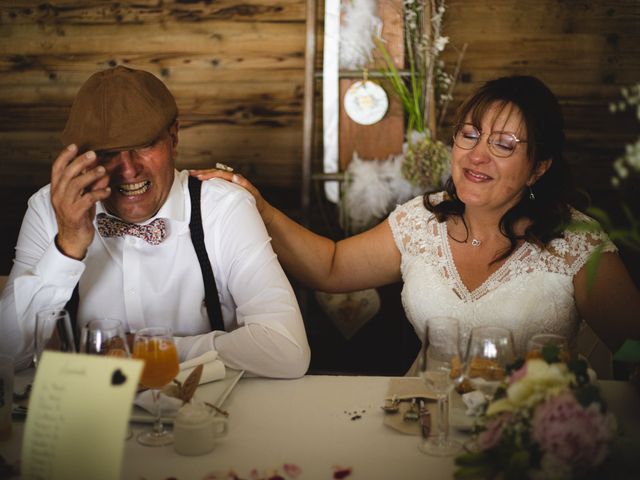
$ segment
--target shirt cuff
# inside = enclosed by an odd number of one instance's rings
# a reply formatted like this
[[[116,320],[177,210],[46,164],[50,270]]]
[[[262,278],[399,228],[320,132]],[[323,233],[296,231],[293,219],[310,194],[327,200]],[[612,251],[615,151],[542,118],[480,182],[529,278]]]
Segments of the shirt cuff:
[[[78,282],[85,269],[85,264],[81,261],[65,256],[57,247],[53,240],[47,248],[36,266],[36,272],[42,279],[45,284],[50,284],[59,287],[69,287],[73,288]]]
[[[227,332],[221,331],[213,331],[205,334],[183,337],[174,336],[174,338],[181,362],[197,357],[211,351],[217,351],[214,340],[216,336],[223,335]]]

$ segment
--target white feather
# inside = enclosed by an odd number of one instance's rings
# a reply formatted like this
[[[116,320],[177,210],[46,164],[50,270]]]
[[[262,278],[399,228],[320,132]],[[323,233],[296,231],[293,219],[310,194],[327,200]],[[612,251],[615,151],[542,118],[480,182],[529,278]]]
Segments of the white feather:
[[[355,233],[363,231],[371,227],[386,217],[397,204],[403,203],[411,198],[422,193],[414,187],[402,176],[401,169],[403,155],[391,156],[386,160],[363,160],[355,152],[347,170],[348,182],[345,186],[345,194],[341,205],[343,222],[343,227],[349,233]]]
[[[375,46],[373,36],[380,36],[382,21],[376,16],[377,6],[377,0],[351,0],[343,3],[342,7],[343,15],[340,30],[340,68],[351,70],[361,69],[372,61],[372,53]]]

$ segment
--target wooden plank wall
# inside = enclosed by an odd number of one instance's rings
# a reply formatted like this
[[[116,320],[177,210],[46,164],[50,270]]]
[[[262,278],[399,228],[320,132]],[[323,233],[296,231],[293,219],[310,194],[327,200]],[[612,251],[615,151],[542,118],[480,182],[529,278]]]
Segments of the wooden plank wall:
[[[58,137],[77,89],[94,72],[117,64],[149,70],[161,78],[175,95],[180,112],[181,130],[178,164],[180,168],[212,165],[218,161],[233,165],[263,185],[282,188],[299,185],[300,172],[305,26],[305,0],[218,0],[214,1],[170,0],[103,1],[55,0],[47,3],[36,1],[0,1],[0,202],[11,203],[9,211],[3,211],[0,217],[0,273],[8,272],[19,225],[29,194],[49,180],[49,165],[61,147]]]
[[[111,2],[104,1],[54,0],[48,2],[0,0],[0,200],[4,206],[0,218],[0,273],[8,272],[19,224],[29,194],[48,181],[48,168],[60,147],[58,138],[74,95],[81,83],[94,71],[120,64],[147,69],[163,79],[176,96],[181,113],[180,167],[205,166],[220,160],[240,168],[260,185],[295,193],[299,189],[300,173],[305,21],[305,0],[146,0]],[[640,2],[636,0],[533,0],[525,2],[506,0],[449,0],[444,27],[453,47],[469,43],[453,105],[485,79],[509,73],[537,74],[558,94],[564,107],[568,128],[568,157],[575,168],[580,186],[606,193],[611,163],[638,131],[632,115],[611,115],[606,105],[619,97],[619,88],[640,81]],[[456,59],[451,47],[443,57],[450,67]],[[319,1],[319,14],[322,18],[323,1]]]
[[[288,185],[296,180],[298,167],[304,42],[304,1],[296,0],[238,2],[229,0],[210,2],[144,0],[133,2],[94,2],[66,0],[42,4],[38,2],[2,2],[0,61],[0,100],[2,108],[0,157],[7,163],[11,183],[24,181],[24,171],[42,171],[41,166],[49,164],[58,149],[57,135],[64,125],[69,106],[78,87],[95,71],[119,64],[149,70],[164,80],[176,97],[180,111],[181,127],[180,166],[210,165],[215,160],[240,165],[275,184]]]

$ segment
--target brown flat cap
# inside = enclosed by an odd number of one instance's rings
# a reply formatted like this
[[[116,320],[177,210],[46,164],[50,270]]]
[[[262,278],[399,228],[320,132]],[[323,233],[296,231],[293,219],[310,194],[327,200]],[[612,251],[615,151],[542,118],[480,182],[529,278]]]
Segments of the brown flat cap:
[[[162,81],[149,72],[119,66],[95,73],[80,88],[73,103],[66,126],[61,135],[61,139],[64,145],[75,143],[81,152],[89,150],[125,150],[145,145],[156,139],[160,134],[177,117],[177,106],[174,98]]]

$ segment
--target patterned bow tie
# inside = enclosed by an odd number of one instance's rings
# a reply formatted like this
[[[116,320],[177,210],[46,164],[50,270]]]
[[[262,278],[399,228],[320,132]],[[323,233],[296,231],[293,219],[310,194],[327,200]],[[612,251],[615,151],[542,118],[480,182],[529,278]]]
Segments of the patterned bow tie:
[[[126,223],[100,212],[97,217],[97,224],[100,235],[104,237],[121,237],[125,235],[131,235],[142,239],[152,245],[158,245],[166,238],[166,223],[164,219],[157,219],[146,225],[139,225]]]

